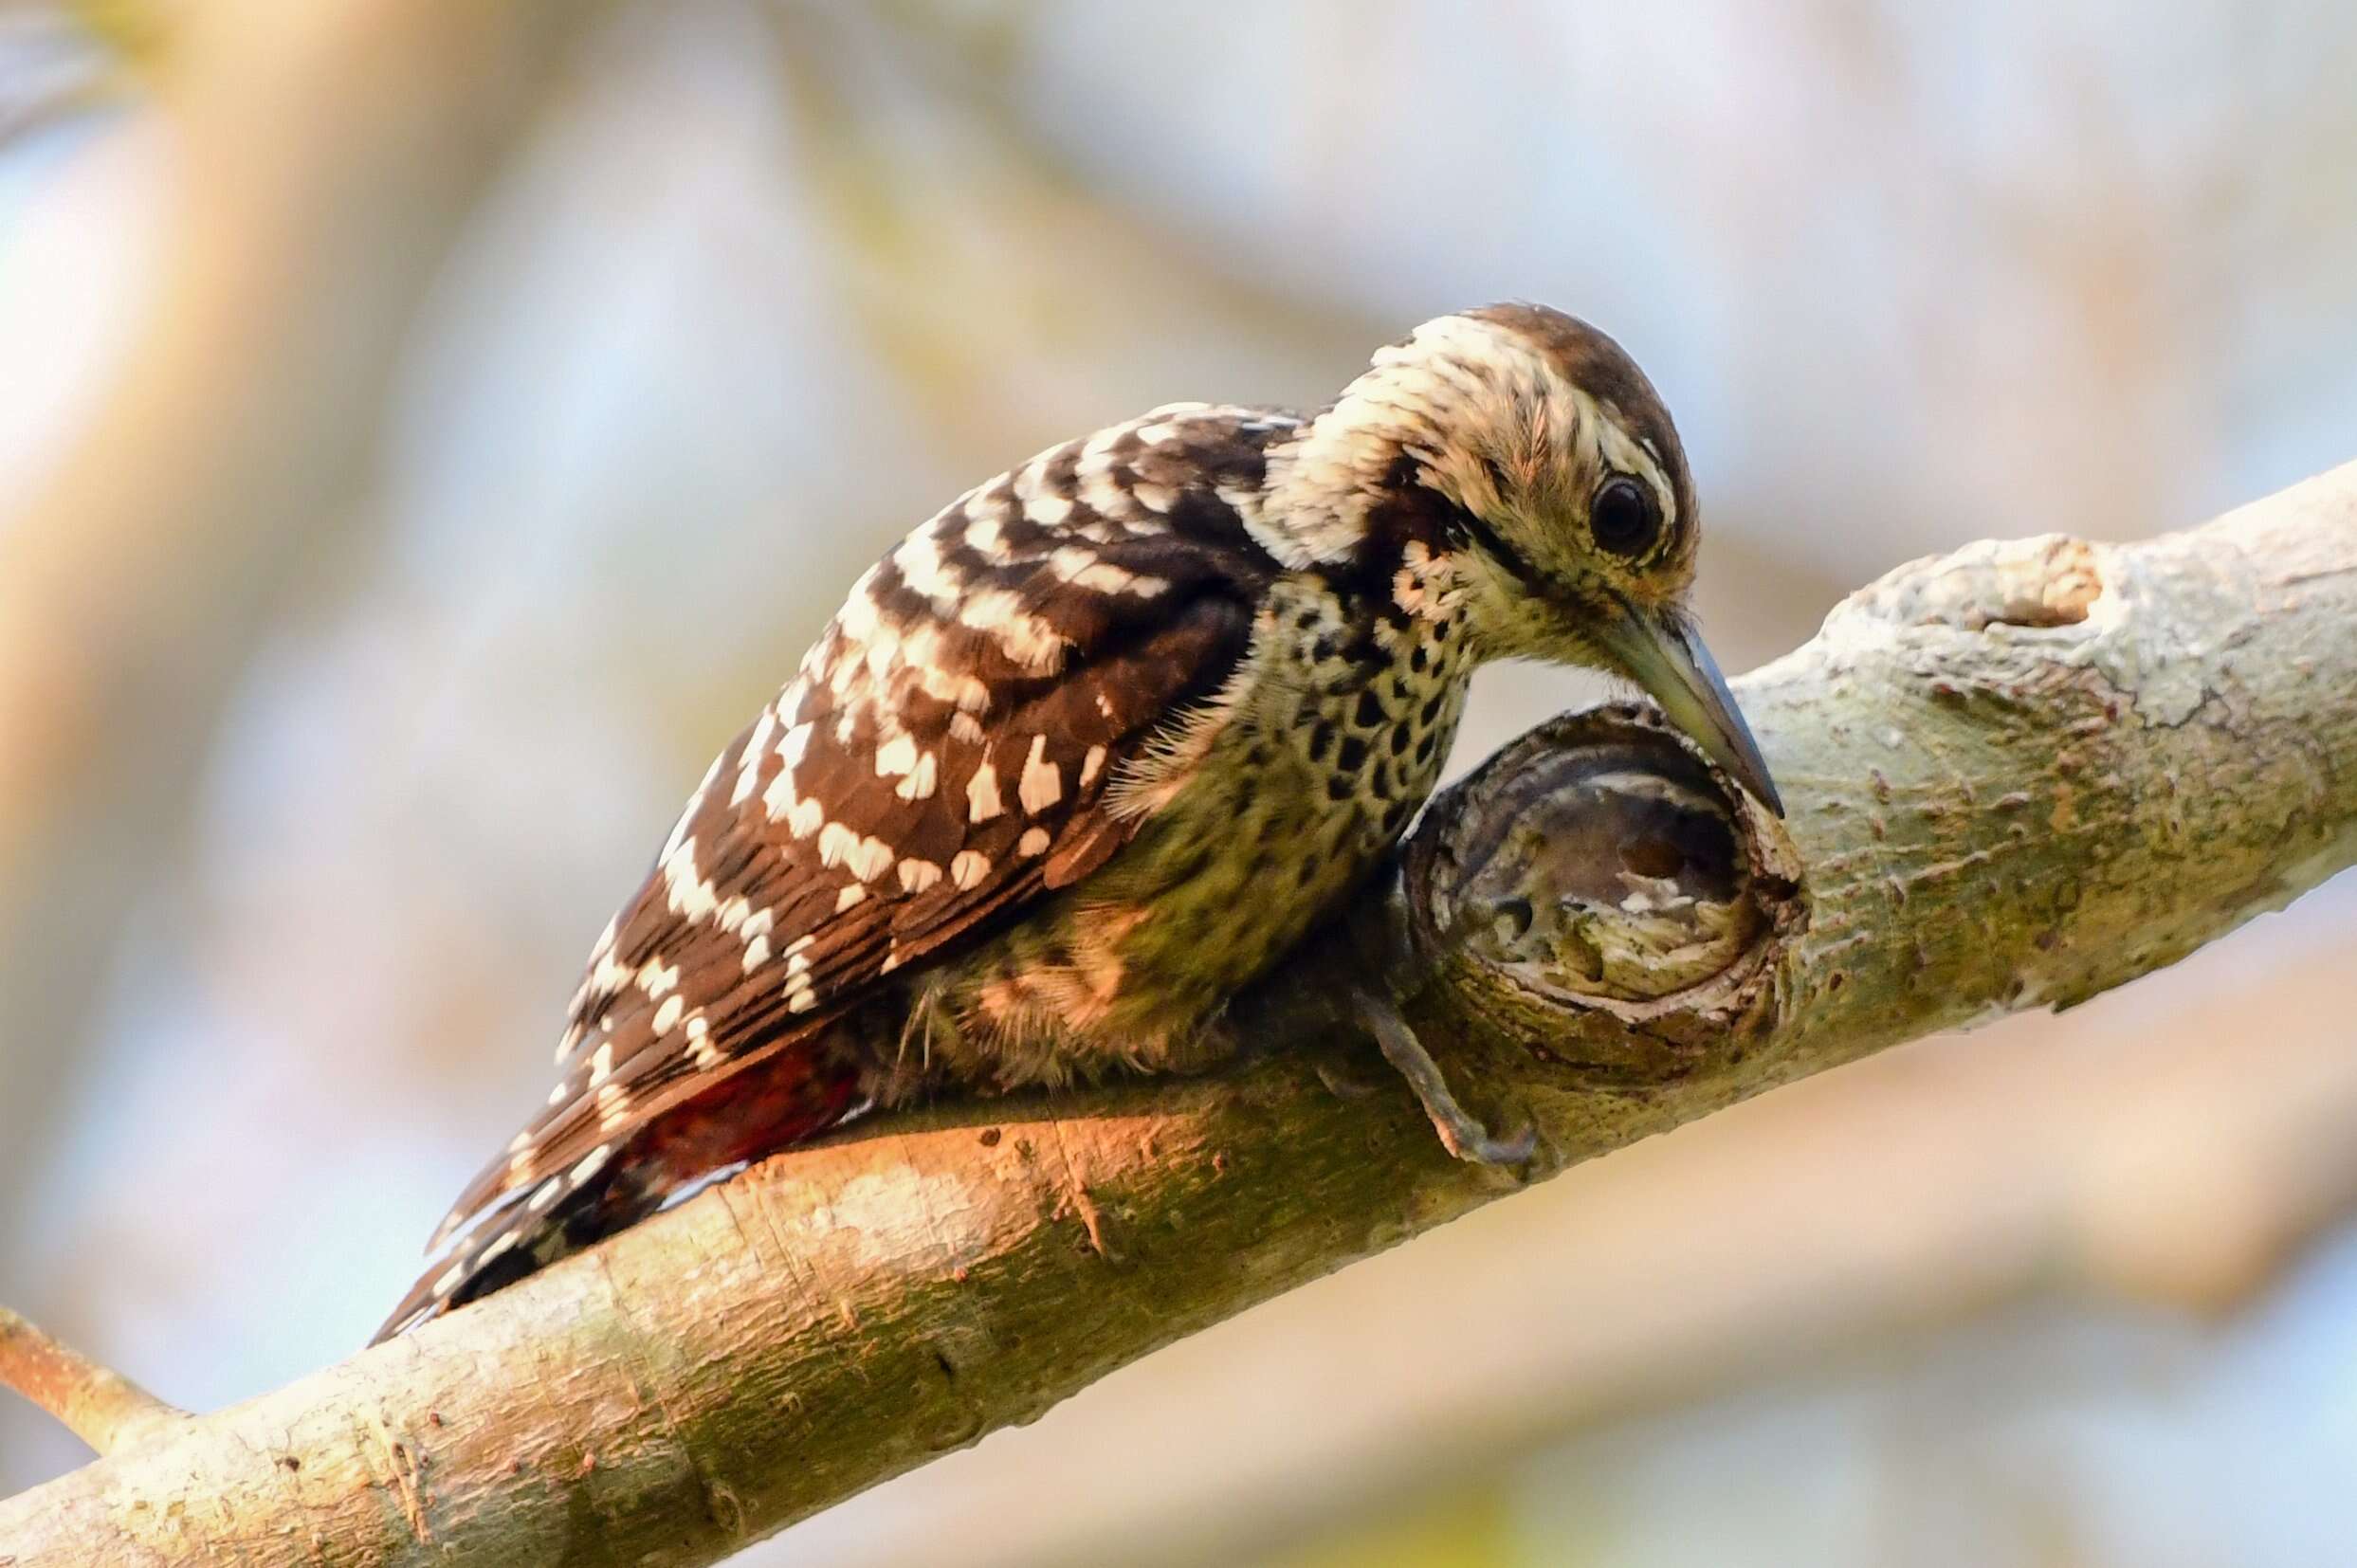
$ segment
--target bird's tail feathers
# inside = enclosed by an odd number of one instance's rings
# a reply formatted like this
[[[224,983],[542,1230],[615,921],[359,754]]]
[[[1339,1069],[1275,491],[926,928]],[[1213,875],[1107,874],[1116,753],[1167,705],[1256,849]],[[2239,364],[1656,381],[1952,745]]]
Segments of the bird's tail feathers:
[[[628,1167],[617,1162],[551,1179],[531,1190],[514,1192],[499,1206],[481,1216],[412,1285],[371,1340],[372,1345],[395,1337],[426,1319],[505,1286],[635,1222],[662,1206],[664,1194],[628,1176]]]

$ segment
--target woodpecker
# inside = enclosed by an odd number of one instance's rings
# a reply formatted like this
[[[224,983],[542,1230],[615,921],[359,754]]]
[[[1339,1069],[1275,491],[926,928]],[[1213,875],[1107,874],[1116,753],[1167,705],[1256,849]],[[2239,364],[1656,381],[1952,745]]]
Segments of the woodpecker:
[[[1606,335],[1554,309],[1505,303],[1437,318],[1387,347],[1321,412],[1181,402],[1051,448],[952,501],[859,578],[784,690],[713,760],[639,889],[599,937],[557,1050],[558,1081],[543,1107],[462,1194],[432,1245],[455,1244],[393,1312],[378,1339],[501,1286],[640,1219],[713,1175],[911,1098],[1202,1068],[1235,1048],[1215,1017],[1365,881],[1437,782],[1477,664],[1514,657],[1599,668],[1635,683],[1744,787],[1781,811],[1762,756],[1684,609],[1699,539],[1692,484],[1673,424],[1641,371]],[[1528,1150],[1469,1118],[1394,1012],[1362,994],[1364,1017],[1459,1156],[1510,1161]]]

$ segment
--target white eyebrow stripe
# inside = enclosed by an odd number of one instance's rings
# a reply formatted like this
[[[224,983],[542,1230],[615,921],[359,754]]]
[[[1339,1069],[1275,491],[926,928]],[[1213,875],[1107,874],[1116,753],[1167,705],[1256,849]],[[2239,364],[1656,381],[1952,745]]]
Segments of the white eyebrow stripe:
[[[1572,388],[1570,392],[1578,401],[1598,464],[1639,476],[1655,491],[1666,524],[1678,521],[1676,496],[1664,463],[1650,438],[1637,435],[1611,417],[1587,393]]]

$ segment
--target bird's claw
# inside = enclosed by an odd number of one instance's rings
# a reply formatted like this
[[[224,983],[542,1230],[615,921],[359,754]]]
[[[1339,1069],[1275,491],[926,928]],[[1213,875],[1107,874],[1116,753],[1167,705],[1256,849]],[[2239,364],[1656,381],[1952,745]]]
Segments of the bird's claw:
[[[1459,1111],[1461,1121],[1453,1125],[1443,1120],[1438,1112],[1428,1106],[1445,1147],[1456,1158],[1473,1163],[1500,1166],[1516,1166],[1529,1161],[1536,1150],[1536,1130],[1526,1123],[1514,1133],[1503,1138],[1490,1134],[1484,1123]]]
[[[1395,1006],[1364,990],[1356,990],[1352,1000],[1387,1058],[1406,1078],[1434,1124],[1444,1147],[1455,1158],[1473,1163],[1503,1166],[1518,1165],[1529,1159],[1537,1148],[1535,1130],[1527,1125],[1504,1138],[1491,1134],[1487,1125],[1457,1103],[1441,1071]]]

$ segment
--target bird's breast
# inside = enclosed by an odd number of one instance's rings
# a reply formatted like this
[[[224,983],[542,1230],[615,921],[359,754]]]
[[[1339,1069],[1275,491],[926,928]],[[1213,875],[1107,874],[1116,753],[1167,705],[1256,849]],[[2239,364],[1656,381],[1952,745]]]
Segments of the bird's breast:
[[[1180,775],[1157,780],[1160,800],[1131,842],[1096,874],[960,966],[947,995],[962,1034],[996,1034],[991,1060],[1001,1080],[1058,1080],[1120,1061],[1150,1070],[1193,1065],[1205,1048],[1198,1030],[1238,990],[1257,979],[1354,892],[1397,840],[1438,779],[1462,710],[1468,670],[1454,619],[1405,614],[1376,620],[1316,578],[1280,582],[1260,613],[1252,648],[1233,681],[1204,715]]]

